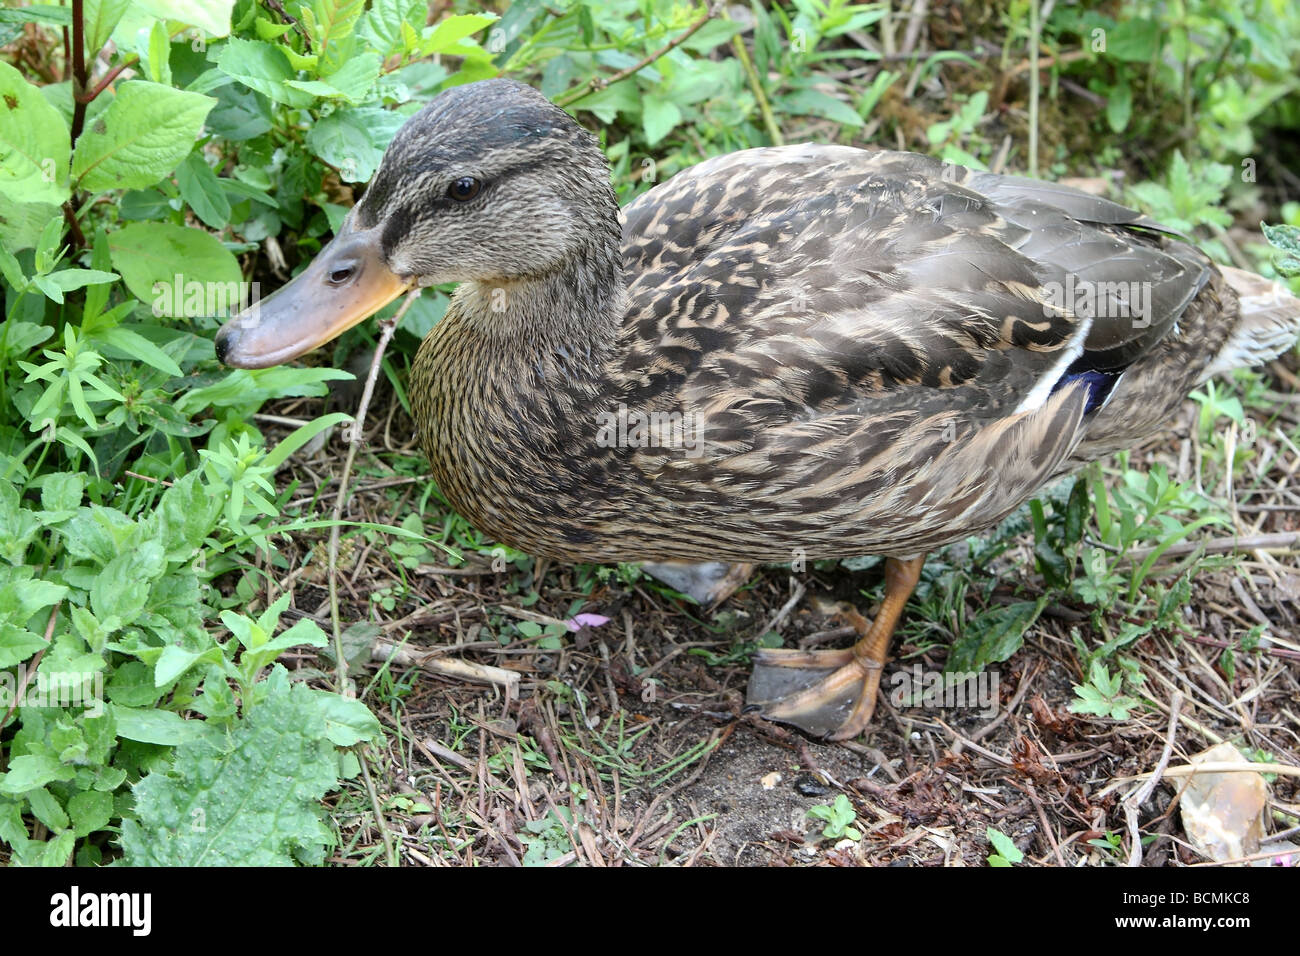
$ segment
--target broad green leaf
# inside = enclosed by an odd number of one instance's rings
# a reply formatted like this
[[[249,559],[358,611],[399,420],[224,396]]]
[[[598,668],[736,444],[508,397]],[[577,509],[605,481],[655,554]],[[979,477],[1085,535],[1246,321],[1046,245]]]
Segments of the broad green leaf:
[[[291,107],[302,108],[310,107],[315,100],[311,95],[287,86],[286,81],[295,79],[295,71],[281,47],[265,42],[232,38],[225,45],[217,61],[218,68],[251,89]]]
[[[272,109],[270,100],[262,94],[236,83],[229,83],[216,91],[218,104],[208,116],[206,125],[215,134],[225,139],[236,141],[244,141],[268,132],[272,124]]]
[[[71,780],[75,773],[74,769],[63,764],[49,754],[15,756],[9,763],[7,773],[0,775],[0,793],[19,794],[41,787],[51,782]]]
[[[1131,117],[1133,101],[1131,86],[1126,79],[1120,81],[1111,91],[1107,101],[1107,119],[1112,130],[1117,133],[1122,132],[1127,126]]]
[[[190,153],[176,169],[177,179],[182,199],[205,224],[214,229],[220,229],[227,224],[231,213],[230,205],[219,179],[198,150]]]
[[[80,506],[86,485],[86,477],[78,472],[55,472],[45,476],[41,484],[41,502],[44,510],[52,513],[66,512],[73,513]]]
[[[1282,276],[1292,276],[1300,274],[1300,226],[1290,225],[1274,225],[1261,222],[1261,228],[1267,242],[1280,252],[1275,257],[1275,267]]]
[[[953,644],[945,669],[946,672],[981,672],[987,664],[1005,661],[1021,647],[1024,634],[1038,618],[1047,603],[1046,598],[1040,598],[1037,602],[1027,601],[989,608],[967,624],[963,637]]]
[[[53,219],[61,216],[59,206],[43,202],[6,202],[4,210],[0,210],[0,246],[11,253],[35,247],[45,226]]]
[[[1162,31],[1160,23],[1152,19],[1132,18],[1117,24],[1107,30],[1106,56],[1129,62],[1150,62],[1161,46]]]
[[[79,838],[87,836],[91,833],[105,828],[114,814],[113,797],[112,793],[89,790],[76,793],[68,801],[67,809],[75,835]]]
[[[157,541],[146,541],[130,552],[119,555],[109,562],[95,580],[89,595],[92,611],[101,620],[116,616],[123,626],[132,624],[144,608],[154,581],[166,570],[163,547]]]
[[[0,557],[13,564],[21,564],[28,544],[40,529],[41,525],[39,519],[30,511],[22,507],[18,491],[7,481],[0,479]]]
[[[323,76],[332,73],[342,65],[354,46],[350,40],[354,27],[364,8],[364,0],[313,0],[311,4],[303,3],[301,7],[302,21],[312,39],[312,50],[318,59],[319,74]]]
[[[154,82],[171,86],[172,76],[170,65],[170,38],[162,21],[155,20],[148,30],[141,30],[137,35],[137,49],[140,59],[140,65],[145,76]]]
[[[10,624],[0,624],[0,668],[7,668],[26,660],[49,646],[40,635]]]
[[[655,97],[648,96],[643,100],[642,109],[643,128],[648,145],[655,145],[682,121],[682,115],[678,106],[673,102]]]
[[[385,149],[406,118],[399,114],[375,107],[339,109],[329,116],[317,122],[307,134],[306,146],[318,157],[339,170],[341,178],[348,182],[365,182],[372,178]]]
[[[367,35],[381,56],[386,57],[394,54],[406,52],[402,31],[403,23],[417,22],[416,15],[426,9],[424,0],[374,0],[361,22],[357,32]]]
[[[165,647],[155,663],[155,671],[154,682],[156,687],[166,687],[177,679],[203,656],[203,651],[189,650],[170,644]]]
[[[805,89],[795,91],[781,98],[780,105],[784,111],[795,114],[819,116],[848,126],[859,127],[863,125],[863,121],[856,111],[846,103],[821,91],[812,89]]]
[[[337,746],[346,747],[365,741],[374,741],[382,735],[380,722],[366,705],[357,699],[345,698],[338,694],[324,691],[313,691],[314,695],[325,721],[327,738]]]
[[[0,195],[12,202],[60,204],[70,196],[67,174],[70,152],[69,130],[61,115],[15,68],[0,60]],[[7,220],[10,201],[1,215]]]
[[[32,22],[54,27],[71,27],[71,10],[66,7],[61,7],[50,4],[32,4],[32,5],[15,9],[6,9],[0,10],[0,23],[19,23]]]
[[[320,80],[310,81],[288,81],[287,85],[318,97],[330,99],[344,99],[352,103],[358,103],[368,95],[379,76],[381,64],[378,56],[370,53],[350,57],[338,70]]]
[[[202,30],[208,39],[216,39],[228,35],[231,27],[231,13],[236,0],[132,0],[132,6],[161,20],[170,20],[194,26]]]
[[[426,55],[442,53],[464,53],[463,40],[500,19],[494,14],[463,14],[445,18],[432,27],[428,34],[421,42],[421,51]]]
[[[96,340],[108,343],[137,360],[145,363],[169,375],[178,376],[184,374],[174,359],[148,339],[123,325],[98,332],[92,337]]]
[[[183,414],[192,415],[211,405],[218,407],[255,408],[268,398],[296,395],[324,395],[328,391],[323,382],[353,378],[352,374],[342,369],[320,368],[295,368],[282,366],[255,370],[235,370],[216,383],[182,393],[176,401],[176,406]]]
[[[120,277],[115,273],[73,268],[60,270],[43,276],[35,276],[32,281],[44,294],[55,302],[62,303],[64,294],[87,286],[114,282]]]
[[[116,724],[118,736],[129,740],[171,746],[179,745],[202,738],[205,732],[201,721],[187,721],[176,714],[166,710],[127,707],[115,703],[110,705]]]
[[[201,547],[206,536],[213,530],[220,514],[221,500],[207,491],[200,482],[197,473],[191,472],[165,491],[155,510],[155,519],[158,523],[158,536],[166,549],[168,560],[187,560]]]
[[[26,796],[33,816],[52,831],[58,831],[66,829],[70,824],[69,818],[55,797],[42,787],[28,792]]]
[[[124,550],[134,547],[140,533],[140,525],[118,510],[98,505],[78,509],[76,515],[58,529],[65,548],[70,555],[78,560],[90,561],[99,566],[106,565]],[[3,501],[0,499],[0,516],[3,515]],[[5,487],[0,483],[0,492]]]
[[[189,154],[215,99],[142,80],[134,80],[121,85],[115,98],[108,108],[82,135],[73,154],[73,175],[80,187],[93,192],[115,189],[142,189],[159,181]]]
[[[134,787],[136,819],[124,819],[121,839],[127,865],[258,865],[289,865],[302,857],[318,860],[331,835],[321,818],[320,799],[337,785],[335,751],[327,739],[325,721],[309,687],[289,683],[282,667],[265,683],[266,696],[224,735],[209,735],[178,747],[169,772],[149,774]]]
[[[84,19],[87,62],[91,61],[104,46],[130,4],[130,0],[85,0],[83,17]]]
[[[1011,839],[996,829],[989,826],[986,830],[986,835],[1002,861],[1000,864],[990,864],[1005,866],[1020,863],[1024,857],[1023,851],[1019,850]]]
[[[156,315],[191,315],[193,307],[201,305],[206,312],[207,305],[241,301],[241,275],[237,261],[215,236],[201,230],[157,222],[136,222],[112,233],[108,237],[112,261],[132,295],[151,306]]]

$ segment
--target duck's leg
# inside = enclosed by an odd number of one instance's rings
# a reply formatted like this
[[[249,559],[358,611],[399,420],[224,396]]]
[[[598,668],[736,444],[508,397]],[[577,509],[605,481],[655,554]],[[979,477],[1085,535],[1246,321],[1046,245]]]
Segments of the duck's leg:
[[[849,739],[861,733],[871,720],[892,635],[906,602],[915,589],[925,557],[905,559],[888,558],[885,566],[886,594],[870,627],[859,614],[846,615],[862,637],[849,649],[824,651],[761,649],[756,656],[747,696],[748,705],[758,708],[765,719],[792,724],[809,733],[835,740]]]
[[[648,562],[641,565],[643,571],[675,590],[691,597],[704,607],[710,609],[718,605],[748,581],[754,570],[754,564],[729,564],[721,562],[711,562],[695,564],[675,562]]]

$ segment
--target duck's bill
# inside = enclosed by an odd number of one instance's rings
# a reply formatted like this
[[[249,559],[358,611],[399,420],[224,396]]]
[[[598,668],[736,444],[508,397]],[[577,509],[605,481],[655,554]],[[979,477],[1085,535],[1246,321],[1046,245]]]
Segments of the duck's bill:
[[[250,369],[263,368],[283,363],[324,344],[371,315],[413,286],[413,280],[395,275],[382,261],[379,229],[355,230],[351,214],[338,234],[299,275],[269,297],[256,303],[228,321],[219,331],[214,342],[218,359],[227,366]]]

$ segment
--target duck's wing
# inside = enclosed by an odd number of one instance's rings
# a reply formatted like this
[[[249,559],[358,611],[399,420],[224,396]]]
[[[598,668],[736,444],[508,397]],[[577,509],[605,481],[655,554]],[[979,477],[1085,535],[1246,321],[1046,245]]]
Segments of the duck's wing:
[[[662,495],[751,495],[783,512],[792,498],[837,495],[859,500],[892,487],[931,499],[958,498],[965,504],[949,508],[949,524],[981,494],[989,514],[1031,493],[1068,455],[1124,370],[1166,338],[1212,274],[1209,260],[1130,209],[1062,186],[966,170],[917,155],[830,147],[791,147],[745,151],[704,162],[637,200],[625,210],[625,263],[630,282],[619,401],[631,410],[679,412],[703,442],[691,456],[647,446],[637,464]],[[937,460],[969,472],[979,489],[930,475]]]

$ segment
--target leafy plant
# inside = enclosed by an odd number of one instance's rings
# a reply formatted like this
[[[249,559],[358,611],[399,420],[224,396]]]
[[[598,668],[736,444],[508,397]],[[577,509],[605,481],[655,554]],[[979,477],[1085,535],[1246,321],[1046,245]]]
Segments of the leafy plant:
[[[1074,687],[1074,692],[1079,699],[1069,705],[1069,710],[1074,713],[1088,714],[1120,720],[1127,720],[1131,710],[1141,705],[1140,700],[1122,694],[1123,674],[1118,672],[1113,675],[1102,661],[1093,661],[1088,682]]]
[[[996,852],[989,855],[987,861],[991,867],[1010,867],[1023,862],[1024,854],[1009,837],[993,827],[987,827],[986,835]]]
[[[812,806],[807,812],[807,816],[825,823],[821,833],[824,838],[833,840],[848,839],[856,842],[861,839],[863,833],[851,825],[856,822],[857,816],[856,812],[847,796],[841,793],[837,795],[832,804]]]

